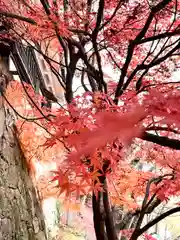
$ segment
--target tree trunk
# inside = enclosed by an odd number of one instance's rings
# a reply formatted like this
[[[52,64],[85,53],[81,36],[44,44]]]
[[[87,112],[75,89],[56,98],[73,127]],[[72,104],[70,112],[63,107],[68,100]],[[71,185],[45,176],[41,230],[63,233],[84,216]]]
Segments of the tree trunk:
[[[105,178],[104,183],[103,201],[105,214],[106,215],[105,220],[106,230],[108,238],[108,239],[113,240],[118,240],[116,231],[113,217],[112,212],[112,211],[109,200],[108,191],[107,182]]]
[[[3,97],[0,95],[0,239],[5,240],[43,240],[47,239],[46,237],[44,220],[41,208],[39,204],[36,192],[31,179],[28,174],[26,162],[22,151],[21,150],[18,140],[16,137],[14,129],[14,124],[13,111],[6,106],[5,106]],[[5,89],[5,81],[8,78],[6,74],[5,63],[3,64],[1,57],[0,66],[1,94]]]
[[[103,214],[101,210],[101,199],[102,195],[99,191],[98,195],[98,199],[93,192],[92,200],[93,214],[94,231],[95,229],[96,240],[107,240],[107,238],[105,232],[105,225],[104,218]]]
[[[6,240],[42,240],[46,239],[45,226],[42,212],[39,204],[37,198],[36,192],[33,186],[32,181],[27,171],[26,163],[25,159],[21,150],[17,139],[13,133],[14,129],[10,126],[13,121],[10,111],[1,107],[0,112],[0,239]]]

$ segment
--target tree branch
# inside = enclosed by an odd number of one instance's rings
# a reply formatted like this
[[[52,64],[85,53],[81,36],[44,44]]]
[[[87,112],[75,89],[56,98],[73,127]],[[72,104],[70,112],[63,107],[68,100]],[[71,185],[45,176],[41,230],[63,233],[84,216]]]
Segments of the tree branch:
[[[180,211],[180,207],[175,207],[177,208],[174,208],[162,214],[148,223],[142,228],[138,231],[138,236],[139,236],[148,230],[148,229],[156,224],[162,220],[170,215],[171,215]]]
[[[98,33],[101,22],[103,17],[104,7],[104,0],[99,0],[99,5],[97,15],[97,19],[95,29],[94,29],[92,34],[92,38],[96,41],[96,40]]]
[[[172,132],[176,134],[179,134],[180,132],[180,131],[174,129],[170,127],[155,126],[150,127],[146,128],[147,131],[161,131]]]
[[[10,12],[0,11],[0,15],[7,17],[16,19],[22,21],[35,25],[37,25],[36,21],[34,21],[34,20],[30,18],[26,18],[26,17],[11,13]]]
[[[48,0],[40,0],[41,4],[42,4],[45,11],[47,15],[50,15],[49,5]]]
[[[157,59],[158,60],[153,61],[149,64],[148,65],[142,64],[140,67],[141,70],[145,69],[149,68],[148,69],[153,67],[159,64],[164,61],[169,57],[171,57],[174,52],[180,48],[180,42],[178,42],[178,44],[165,55],[164,56]]]
[[[168,37],[175,36],[180,34],[180,30],[178,30],[171,32],[167,32],[160,34],[159,34],[155,36],[148,37],[141,40],[137,43],[138,45],[141,44],[151,41],[153,41],[161,39]]]
[[[180,150],[180,140],[176,139],[171,139],[167,137],[163,136],[159,136],[149,133],[145,132],[141,137],[142,140],[144,140],[155,143],[162,146],[171,148],[176,150]]]
[[[122,4],[126,1],[123,1],[119,0],[119,1],[113,13],[109,19],[104,23],[103,23],[99,29],[100,30],[102,30],[106,25],[110,23],[115,16],[121,5]]]
[[[125,76],[126,78],[127,71],[130,63],[133,56],[134,49],[135,47],[138,43],[145,35],[156,13],[158,12],[166,6],[171,0],[164,0],[160,2],[160,3],[153,7],[152,8],[150,13],[143,28],[135,38],[134,40],[130,41],[128,48],[127,56],[121,72],[120,78],[116,89],[115,97],[114,101],[116,105],[118,102],[118,98],[123,92],[122,85],[123,87]]]

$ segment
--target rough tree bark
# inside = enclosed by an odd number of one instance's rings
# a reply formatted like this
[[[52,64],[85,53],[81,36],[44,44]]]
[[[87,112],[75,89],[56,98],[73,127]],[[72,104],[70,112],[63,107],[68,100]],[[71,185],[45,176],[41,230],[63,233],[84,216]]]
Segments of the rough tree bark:
[[[0,239],[7,240],[43,240],[47,239],[45,231],[45,227],[44,220],[41,208],[39,204],[36,192],[31,179],[28,173],[25,159],[20,147],[18,140],[16,137],[14,129],[14,122],[12,110],[5,106],[4,101],[2,96],[0,96]],[[6,79],[5,75],[8,69],[3,69],[6,65],[1,55],[0,68],[1,91]]]

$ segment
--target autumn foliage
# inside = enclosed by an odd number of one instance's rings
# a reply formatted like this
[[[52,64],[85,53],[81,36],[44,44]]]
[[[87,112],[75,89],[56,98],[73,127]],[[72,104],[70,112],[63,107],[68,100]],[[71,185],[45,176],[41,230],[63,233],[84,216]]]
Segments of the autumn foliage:
[[[33,86],[13,81],[10,83],[4,96],[7,105],[14,109],[17,116],[18,136],[30,167],[30,172],[35,172],[35,162],[53,162],[56,167],[51,173],[49,185],[56,189],[59,195],[64,195],[66,199],[76,200],[81,196],[91,192],[93,196],[94,207],[98,206],[98,199],[103,196],[106,215],[105,222],[108,238],[115,240],[111,226],[109,206],[107,199],[107,193],[114,204],[121,206],[138,217],[136,226],[126,232],[132,240],[136,240],[142,233],[146,239],[153,239],[144,232],[155,223],[151,222],[141,227],[144,215],[151,212],[161,203],[167,201],[173,196],[179,196],[180,187],[178,183],[179,175],[179,152],[180,148],[179,133],[180,124],[179,109],[180,100],[179,82],[172,76],[179,63],[180,33],[180,24],[178,15],[180,10],[180,2],[175,0],[150,1],[120,1],[112,0],[86,1],[82,0],[74,1],[50,1],[40,0],[39,4],[35,4],[30,1],[10,0],[0,2],[0,14],[8,26],[8,31],[1,36],[2,40],[7,38],[17,42],[23,39],[26,43],[41,54],[47,62],[64,90],[67,104],[59,107],[55,110],[41,107],[41,103],[47,101],[47,96],[42,97],[34,92]],[[80,83],[84,93],[78,95],[72,92],[76,72],[78,71]],[[132,163],[135,158],[143,164],[153,165],[153,170],[149,171],[135,167]],[[97,217],[94,209],[94,225],[101,222],[101,216]],[[96,231],[97,239],[102,239],[98,224]],[[52,56],[52,51],[59,56],[58,62]],[[179,208],[174,208],[169,214],[179,211]],[[105,71],[108,64],[111,68],[111,72]],[[156,218],[157,223],[162,219]],[[29,132],[33,133],[32,137]]]
[[[142,135],[145,130],[145,125],[151,114],[159,117],[159,122],[161,117],[163,124],[167,124],[174,118],[173,114],[168,115],[165,108],[158,108],[158,101],[163,102],[163,94],[158,93],[157,102],[150,101],[150,96],[146,96],[142,105],[136,104],[133,100],[131,104],[126,104],[120,107],[108,101],[108,96],[97,93],[93,94],[87,93],[82,96],[77,96],[67,108],[61,108],[51,114],[46,109],[42,109],[44,115],[48,117],[49,121],[39,117],[39,111],[33,109],[28,102],[28,98],[23,89],[20,83],[13,81],[8,88],[6,94],[8,100],[14,107],[26,119],[32,119],[33,123],[19,119],[17,123],[22,148],[26,155],[30,168],[31,172],[35,171],[35,161],[46,162],[54,162],[58,169],[53,171],[54,177],[50,177],[49,180],[55,181],[58,192],[51,189],[55,187],[49,183],[51,187],[47,187],[51,194],[65,194],[65,197],[73,201],[81,196],[93,191],[97,197],[99,191],[103,191],[103,185],[100,181],[100,176],[106,176],[108,180],[111,198],[113,203],[121,205],[130,210],[135,210],[140,207],[141,201],[138,201],[143,197],[147,183],[153,178],[158,178],[160,172],[166,174],[167,178],[162,181],[158,185],[154,184],[151,187],[151,192],[148,198],[150,198],[155,192],[161,201],[167,200],[174,195],[178,195],[180,189],[175,179],[178,178],[178,152],[160,147],[148,145],[148,143],[143,144],[142,140],[138,143],[141,148],[135,155],[141,159],[159,166],[160,170],[156,173],[142,171],[134,169],[131,164],[132,158],[128,159],[128,150],[134,138]],[[26,86],[31,97],[35,99],[33,90],[30,86]],[[40,103],[44,99],[36,94],[36,104]],[[168,154],[174,154],[173,161],[168,158]],[[176,105],[176,101],[171,106],[175,112]],[[10,96],[16,96],[14,101]],[[22,108],[22,101],[24,101],[23,106],[27,106]],[[28,134],[33,131],[33,136]],[[152,98],[155,96],[153,91]],[[169,98],[171,102],[171,93]]]

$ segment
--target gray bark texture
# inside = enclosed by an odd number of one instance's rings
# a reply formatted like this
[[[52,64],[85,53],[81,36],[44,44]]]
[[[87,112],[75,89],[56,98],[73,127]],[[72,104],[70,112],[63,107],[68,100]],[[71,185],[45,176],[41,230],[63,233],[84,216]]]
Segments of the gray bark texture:
[[[45,226],[42,211],[39,204],[36,192],[31,179],[28,173],[25,159],[19,145],[18,140],[14,134],[13,124],[11,127],[10,125],[13,120],[11,114],[1,107],[0,112],[0,239],[5,240],[46,240],[45,231]]]
[[[33,183],[28,173],[26,162],[22,151],[14,130],[14,123],[13,114],[13,110],[4,105],[3,97],[0,95],[0,240],[43,240],[47,239],[46,237],[44,220],[43,215]],[[0,77],[1,82],[5,81],[4,76],[1,70]],[[0,62],[0,70],[2,66]]]

